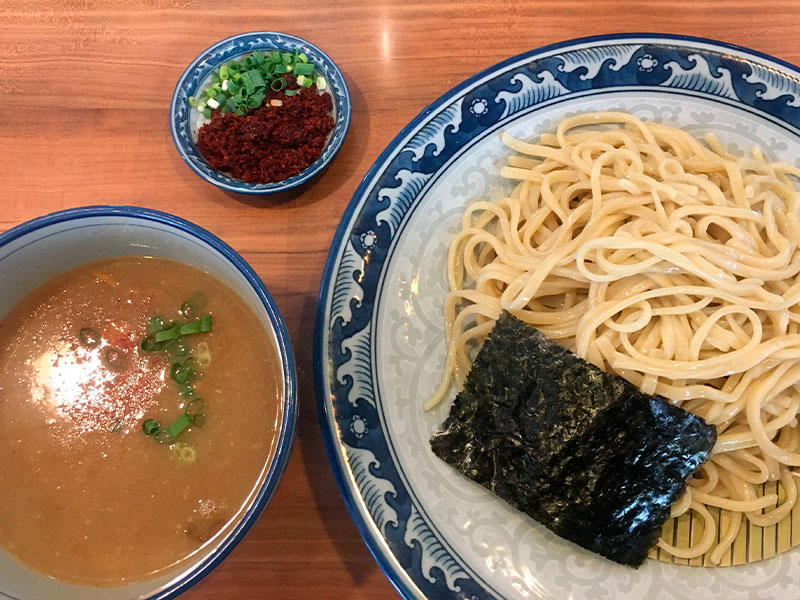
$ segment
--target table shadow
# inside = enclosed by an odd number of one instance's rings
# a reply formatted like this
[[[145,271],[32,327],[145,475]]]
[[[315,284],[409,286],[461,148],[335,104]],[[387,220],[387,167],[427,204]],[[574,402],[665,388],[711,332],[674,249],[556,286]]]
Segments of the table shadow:
[[[318,418],[313,375],[313,356],[311,351],[296,357],[299,372],[303,371],[303,376],[299,378],[298,393],[300,416],[298,427],[299,446],[301,457],[312,491],[316,508],[337,553],[341,558],[355,586],[360,586],[379,568],[359,534],[342,499],[325,450]],[[314,337],[313,327],[302,327],[296,341],[296,347],[308,350],[313,349]],[[307,297],[303,302],[301,322],[313,323],[316,309],[316,297]]]

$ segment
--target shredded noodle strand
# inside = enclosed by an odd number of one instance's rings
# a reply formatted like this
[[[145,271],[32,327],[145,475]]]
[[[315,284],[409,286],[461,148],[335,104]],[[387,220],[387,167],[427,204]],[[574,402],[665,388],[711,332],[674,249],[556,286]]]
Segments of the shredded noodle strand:
[[[718,441],[711,459],[699,470],[686,495],[673,508],[673,518],[692,510],[702,518],[704,533],[693,545],[678,548],[660,539],[659,548],[681,558],[705,556],[716,565],[729,549],[744,519],[761,528],[786,518],[798,499],[792,467],[800,465],[800,435],[797,416],[800,404],[800,197],[794,182],[800,170],[788,164],[768,161],[757,148],[744,158],[730,156],[711,135],[704,145],[680,129],[642,121],[628,113],[610,112],[579,115],[561,121],[555,134],[544,134],[536,145],[503,134],[503,142],[515,152],[500,175],[519,182],[512,196],[497,203],[477,202],[465,209],[460,230],[451,244],[447,265],[451,292],[444,306],[448,356],[442,381],[424,408],[431,409],[447,395],[451,380],[462,386],[476,349],[504,308],[603,369],[623,376],[646,392],[662,396],[718,426]],[[731,519],[717,540],[718,525],[708,507],[717,507]],[[768,481],[771,493],[760,493]]]

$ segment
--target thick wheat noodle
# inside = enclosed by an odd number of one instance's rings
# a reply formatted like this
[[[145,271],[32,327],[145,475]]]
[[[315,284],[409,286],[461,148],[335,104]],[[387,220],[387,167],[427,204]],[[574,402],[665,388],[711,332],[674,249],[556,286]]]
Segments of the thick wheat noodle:
[[[617,373],[649,393],[658,394],[708,420],[718,428],[718,440],[710,460],[699,471],[681,500],[673,506],[673,519],[690,510],[703,518],[703,533],[694,545],[677,548],[660,539],[659,548],[681,558],[706,557],[716,565],[729,550],[745,516],[755,526],[769,526],[786,517],[798,501],[793,466],[800,466],[800,434],[797,429],[800,406],[800,199],[794,181],[800,170],[786,163],[767,161],[758,148],[740,159],[729,155],[712,135],[703,144],[678,128],[642,121],[628,113],[610,112],[579,115],[562,120],[554,134],[545,134],[534,144],[503,135],[503,142],[518,154],[510,157],[500,175],[519,182],[512,195],[497,202],[475,201],[464,211],[460,229],[449,249],[446,272],[451,292],[444,307],[448,356],[440,385],[424,407],[430,409],[446,396],[453,378],[460,387],[471,365],[471,358],[504,308],[607,371]],[[718,525],[708,507],[717,507],[730,516],[730,524],[717,537]],[[766,482],[772,482],[770,494],[759,492]],[[773,482],[782,488],[781,503]]]

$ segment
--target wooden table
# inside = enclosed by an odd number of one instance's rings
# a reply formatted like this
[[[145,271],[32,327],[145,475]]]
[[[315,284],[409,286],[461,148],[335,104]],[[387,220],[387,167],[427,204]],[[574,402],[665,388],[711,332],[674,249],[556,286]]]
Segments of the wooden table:
[[[316,414],[312,369],[313,321],[321,271],[337,223],[365,171],[395,134],[426,105],[464,78],[507,57],[552,42],[599,33],[655,31],[703,36],[740,44],[800,65],[800,1],[714,0],[627,2],[617,0],[451,1],[308,0],[304,3],[279,1],[123,0],[104,2],[89,0],[3,0],[0,6],[0,231],[51,211],[87,204],[132,204],[171,212],[211,230],[238,250],[267,283],[287,323],[297,361],[300,417],[294,453],[278,490],[250,534],[216,570],[183,597],[190,599],[383,599],[397,596],[362,542],[341,500],[323,447]],[[348,81],[353,99],[352,125],[347,140],[330,169],[298,192],[263,198],[232,197],[201,181],[178,157],[169,134],[168,108],[174,85],[186,65],[204,48],[231,34],[258,29],[290,32],[318,44],[338,63]]]

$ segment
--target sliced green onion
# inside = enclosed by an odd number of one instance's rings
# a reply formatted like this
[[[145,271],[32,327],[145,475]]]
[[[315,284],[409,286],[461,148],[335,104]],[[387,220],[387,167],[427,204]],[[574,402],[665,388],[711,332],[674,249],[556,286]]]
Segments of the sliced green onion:
[[[249,95],[254,93],[255,87],[250,77],[249,72],[243,72],[242,75],[242,82],[245,86],[247,94]]]
[[[149,319],[148,324],[148,328],[151,333],[155,333],[156,332],[161,331],[165,328],[165,324],[162,318],[158,316],[156,316]]]
[[[80,329],[78,336],[81,344],[88,348],[94,348],[100,345],[102,338],[98,331],[90,327],[87,327]]]
[[[194,391],[189,384],[180,384],[180,395],[186,398],[190,398],[194,396]]]
[[[274,91],[286,91],[287,87],[285,83],[273,83],[282,74],[291,73],[311,80],[298,79],[298,85],[302,87],[311,87],[316,81],[318,89],[324,89],[324,80],[320,84],[314,66],[310,63],[307,55],[297,49],[292,52],[273,50],[265,52],[260,50],[254,51],[244,58],[232,61],[219,67],[211,76],[211,85],[197,97],[191,96],[187,102],[207,118],[211,118],[214,110],[218,110],[223,114],[234,113],[242,116],[249,110],[255,109],[262,105],[265,100],[263,91],[268,88]],[[290,97],[298,93],[287,93]]]
[[[208,332],[212,331],[212,316],[208,315],[203,315],[200,320],[200,332]]]
[[[190,351],[188,346],[184,342],[180,340],[176,340],[174,344],[169,348],[169,355],[172,357],[183,357],[188,356]]]
[[[193,322],[187,323],[181,326],[180,331],[180,335],[187,335],[201,332],[201,321],[195,321]]]
[[[294,68],[294,73],[297,75],[311,75],[314,70],[314,66],[310,64],[304,63],[306,64],[296,64]]]
[[[180,335],[180,327],[174,327],[155,333],[155,341],[160,342],[177,339]]]
[[[246,100],[245,106],[248,108],[256,108],[262,104],[263,98],[258,98],[254,95],[250,97]]]
[[[286,88],[287,84],[287,79],[280,77],[275,79],[271,82],[270,89],[275,92],[280,91]]]
[[[150,334],[141,340],[140,349],[144,352],[150,352],[155,350],[157,346],[155,339],[155,334]]]
[[[151,418],[147,418],[142,424],[142,428],[145,434],[149,436],[155,434],[159,431],[160,427],[159,422]]]
[[[187,427],[191,424],[191,418],[185,414],[181,414],[167,429],[167,431],[172,438],[177,437]]]
[[[127,365],[127,359],[122,351],[114,347],[107,347],[103,354],[103,361],[110,369],[117,371],[123,371]]]
[[[182,363],[176,362],[172,364],[170,371],[170,376],[177,384],[187,384],[191,378],[193,373],[192,369],[187,367]]]
[[[261,73],[259,70],[253,69],[244,74],[248,75],[253,85],[257,88],[265,87],[266,85],[263,78]]]
[[[286,96],[295,96],[299,94],[299,90],[288,89],[284,92]]]
[[[309,76],[308,78],[304,78],[301,85],[305,88],[310,88],[313,83],[313,81]]]
[[[167,430],[163,429],[159,429],[153,436],[155,440],[159,443],[163,445],[167,445],[173,443],[173,439]]]
[[[203,427],[206,421],[205,414],[202,413],[197,415],[192,418],[192,425],[198,427]]]
[[[194,417],[202,413],[205,406],[205,401],[201,398],[197,397],[192,400],[187,404],[184,413],[191,417]]]

